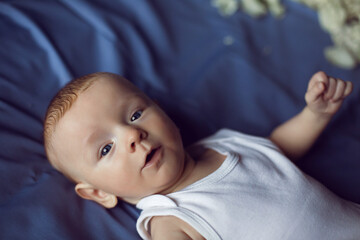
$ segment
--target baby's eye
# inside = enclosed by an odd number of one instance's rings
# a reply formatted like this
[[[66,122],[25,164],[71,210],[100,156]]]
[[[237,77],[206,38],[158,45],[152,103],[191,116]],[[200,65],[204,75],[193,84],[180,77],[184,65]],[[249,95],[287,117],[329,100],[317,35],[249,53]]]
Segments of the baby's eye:
[[[107,144],[106,146],[102,148],[101,153],[101,157],[103,157],[107,155],[110,151],[113,145],[114,144]]]
[[[140,110],[138,111],[136,111],[132,116],[130,120],[131,120],[132,123],[134,121],[141,117],[142,113],[142,111]]]

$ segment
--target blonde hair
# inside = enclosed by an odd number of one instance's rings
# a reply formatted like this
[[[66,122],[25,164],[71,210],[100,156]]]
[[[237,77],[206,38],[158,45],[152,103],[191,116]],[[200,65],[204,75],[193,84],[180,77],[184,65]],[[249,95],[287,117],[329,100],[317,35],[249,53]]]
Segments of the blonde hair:
[[[54,97],[51,101],[49,105],[45,116],[44,125],[44,130],[43,134],[45,150],[48,159],[52,166],[62,173],[71,180],[74,181],[74,179],[63,171],[59,165],[54,153],[54,148],[52,144],[52,139],[56,126],[59,121],[66,113],[71,107],[77,99],[81,93],[88,89],[95,82],[101,77],[105,77],[108,76],[118,78],[119,76],[111,73],[101,72],[86,75],[75,79],[71,81],[62,88]]]

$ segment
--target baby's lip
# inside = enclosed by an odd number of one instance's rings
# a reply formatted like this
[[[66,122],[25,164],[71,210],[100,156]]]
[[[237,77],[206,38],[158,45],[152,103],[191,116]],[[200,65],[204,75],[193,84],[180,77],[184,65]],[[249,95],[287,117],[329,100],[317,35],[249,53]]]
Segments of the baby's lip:
[[[158,156],[161,150],[161,146],[157,146],[155,147],[151,147],[151,149],[147,152],[145,156],[143,168],[144,168],[151,165],[156,161],[158,160]]]

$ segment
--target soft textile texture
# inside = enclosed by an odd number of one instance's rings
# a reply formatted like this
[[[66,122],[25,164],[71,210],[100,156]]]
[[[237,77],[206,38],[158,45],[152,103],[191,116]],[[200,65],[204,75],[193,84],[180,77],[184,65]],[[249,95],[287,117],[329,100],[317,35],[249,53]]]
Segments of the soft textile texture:
[[[125,0],[78,0],[48,1],[4,0],[0,2],[0,221],[0,239],[139,239],[134,226],[139,212],[135,207],[121,202],[115,209],[107,210],[91,202],[83,200],[75,195],[72,184],[50,167],[45,157],[42,140],[42,123],[48,102],[57,91],[71,79],[91,72],[106,71],[122,74],[159,102],[180,127],[186,145],[211,134],[223,127],[239,130],[245,133],[266,136],[276,126],[301,110],[304,105],[303,98],[309,78],[315,71],[323,70],[331,75],[352,81],[354,85],[354,91],[312,150],[299,163],[303,170],[346,199],[360,202],[360,107],[360,70],[345,71],[332,66],[323,58],[323,48],[332,44],[329,36],[319,28],[316,12],[291,1],[283,1],[288,11],[282,20],[269,16],[256,20],[241,12],[227,18],[222,17],[208,0],[163,1]]]

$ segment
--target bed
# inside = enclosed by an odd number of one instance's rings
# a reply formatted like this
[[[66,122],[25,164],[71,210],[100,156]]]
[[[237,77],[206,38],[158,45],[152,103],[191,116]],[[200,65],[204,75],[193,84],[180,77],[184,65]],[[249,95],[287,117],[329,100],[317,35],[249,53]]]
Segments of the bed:
[[[228,17],[222,16],[209,0],[186,0],[180,1],[144,0],[96,0],[92,1],[78,0],[46,1],[2,0],[0,7],[0,239],[139,239],[134,225],[139,212],[134,206],[121,202],[113,209],[107,210],[92,202],[80,199],[75,193],[72,184],[50,166],[44,152],[42,136],[42,124],[47,105],[55,93],[71,79],[92,72],[104,71],[117,73],[126,77],[157,101],[174,120],[182,132],[184,144],[188,145],[225,127],[260,136],[267,136],[273,128],[301,110],[305,104],[304,96],[309,78],[318,70],[326,71],[330,75],[351,81],[355,84],[353,93],[308,154],[298,162],[300,168],[343,198],[360,203],[360,69],[344,70],[330,64],[324,58],[323,49],[332,44],[329,35],[320,28],[316,12],[298,3],[291,1],[282,1],[287,10],[285,16],[279,20],[269,14],[257,20],[240,11]]]

